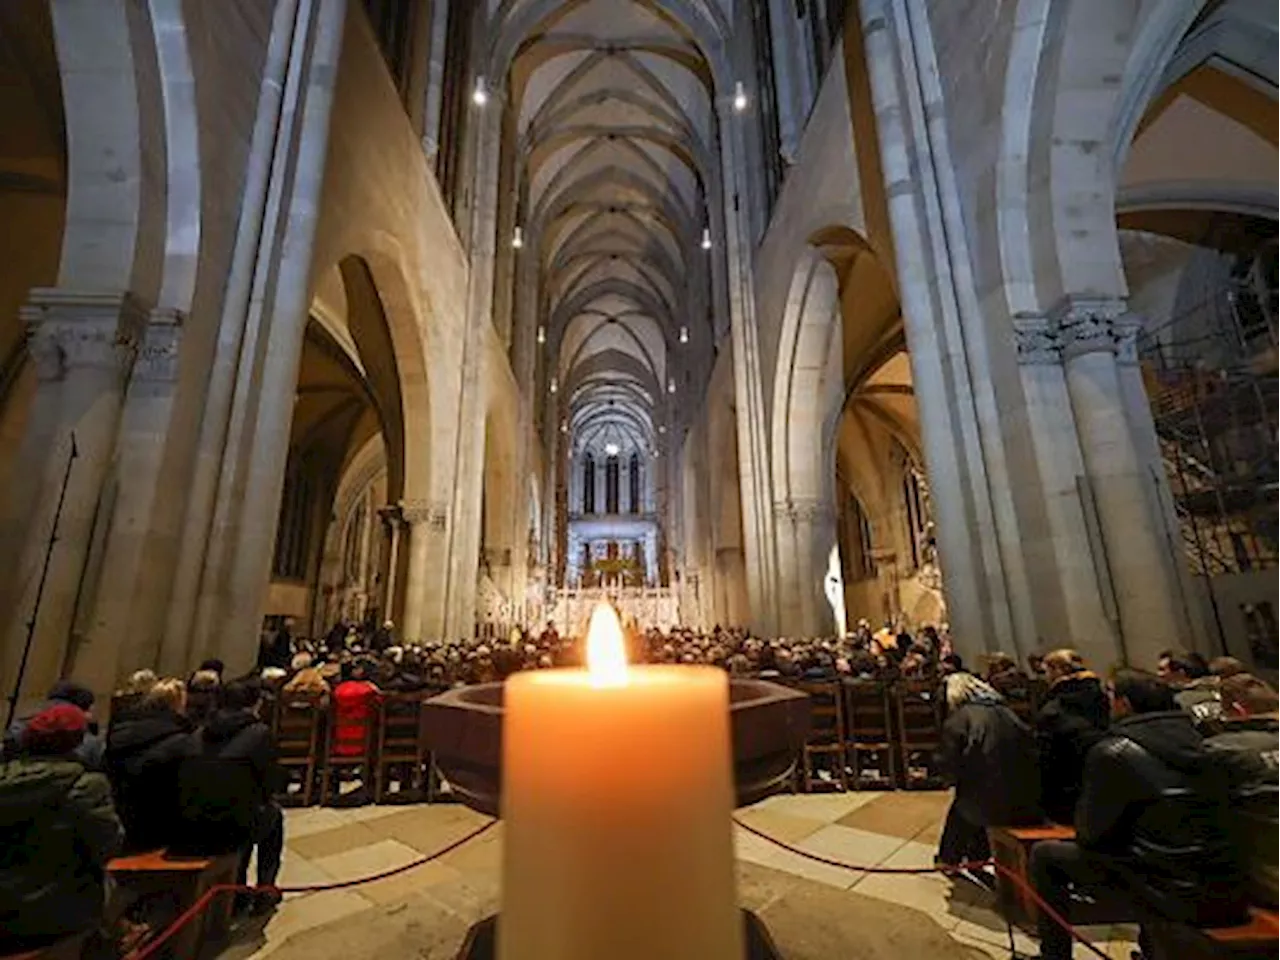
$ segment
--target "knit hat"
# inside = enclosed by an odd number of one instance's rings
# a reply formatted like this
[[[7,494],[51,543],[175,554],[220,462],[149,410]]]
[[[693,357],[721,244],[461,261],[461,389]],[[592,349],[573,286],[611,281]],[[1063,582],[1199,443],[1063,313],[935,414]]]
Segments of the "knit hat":
[[[50,689],[47,700],[72,704],[87,713],[92,707],[95,701],[95,697],[92,691],[82,685],[69,680],[60,680]]]
[[[87,729],[88,721],[85,712],[71,703],[56,703],[35,715],[28,720],[21,734],[20,744],[23,752],[35,756],[57,756],[70,753],[81,744]]]

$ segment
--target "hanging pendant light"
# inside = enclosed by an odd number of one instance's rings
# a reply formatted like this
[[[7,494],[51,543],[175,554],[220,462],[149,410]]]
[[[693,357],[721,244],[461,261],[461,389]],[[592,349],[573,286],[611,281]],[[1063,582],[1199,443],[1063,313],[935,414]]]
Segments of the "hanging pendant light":
[[[681,325],[679,333],[679,342],[686,345],[689,341],[689,331],[687,326]]]
[[[518,225],[514,229],[511,243],[511,247],[518,250],[524,248],[524,241],[522,227]]]
[[[712,249],[712,241],[709,227],[704,227],[701,240],[701,247],[704,251],[708,251]]]
[[[546,343],[546,331],[545,326],[539,325],[537,329],[536,340],[539,345],[542,345]]]
[[[477,106],[482,107],[487,104],[489,97],[485,80],[483,76],[477,76],[472,96],[472,102]]]

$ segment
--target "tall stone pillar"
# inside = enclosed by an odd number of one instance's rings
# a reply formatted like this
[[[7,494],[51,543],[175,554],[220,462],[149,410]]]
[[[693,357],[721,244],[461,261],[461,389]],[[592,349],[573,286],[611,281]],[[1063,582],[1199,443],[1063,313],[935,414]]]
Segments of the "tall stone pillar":
[[[1104,562],[1119,613],[1121,654],[1133,663],[1152,664],[1159,649],[1189,643],[1190,629],[1180,611],[1179,591],[1172,571],[1165,519],[1158,514],[1159,504],[1154,487],[1142,466],[1130,421],[1141,412],[1128,409],[1120,365],[1136,363],[1135,346],[1137,323],[1121,301],[1069,297],[1050,315],[1060,339],[1068,390],[1086,470],[1087,486],[1082,495],[1094,504],[1106,556],[1097,559]]]
[[[27,620],[36,612],[31,650],[19,696],[20,705],[41,699],[49,686],[62,675],[73,636],[85,571],[99,518],[103,489],[115,450],[124,393],[146,319],[146,309],[129,293],[76,291],[59,288],[33,290],[21,314],[30,331],[30,351],[39,381],[33,404],[33,421],[21,447],[3,540],[6,570],[3,574],[5,609],[11,612],[4,643],[3,682],[7,692],[16,682],[25,644]],[[48,568],[38,612],[34,607],[48,549]],[[54,524],[60,498],[62,503],[54,540]],[[74,436],[75,455],[68,471]]]
[[[400,561],[400,552],[404,520],[399,503],[380,507],[377,512],[386,532],[388,547],[386,557],[386,570],[383,583],[382,620],[394,620],[396,616],[396,606],[399,596],[397,592]]]
[[[431,560],[442,556],[446,547],[447,509],[446,504],[423,501],[401,501],[400,508],[405,535],[408,540],[408,561],[404,592],[401,636],[408,641],[443,638],[444,619],[445,570],[442,564],[432,565]]]
[[[794,499],[775,505],[775,527],[778,538],[779,628],[784,635],[816,636],[833,633],[836,626],[823,590],[823,582],[830,550],[835,543],[835,514],[831,504],[821,499]]]

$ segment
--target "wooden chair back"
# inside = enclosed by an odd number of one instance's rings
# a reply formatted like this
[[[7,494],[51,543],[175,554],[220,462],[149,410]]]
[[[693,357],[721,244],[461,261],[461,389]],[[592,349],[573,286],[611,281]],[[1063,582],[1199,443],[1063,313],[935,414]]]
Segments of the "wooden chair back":
[[[903,785],[908,788],[930,788],[942,785],[937,771],[934,756],[940,745],[943,716],[941,691],[935,681],[929,680],[902,680],[897,683],[894,694],[895,715],[901,758]]]
[[[380,708],[377,732],[376,769],[374,796],[375,803],[381,803],[386,793],[391,768],[398,765],[406,768],[409,774],[408,789],[416,791],[422,787],[424,765],[427,752],[422,726],[424,693],[392,693],[384,696]]]
[[[896,780],[896,752],[893,748],[893,722],[889,684],[879,680],[857,679],[843,682],[846,754],[853,769],[855,789],[866,786],[882,789],[892,787]]]
[[[802,769],[805,790],[809,791],[815,786],[848,789],[845,759],[844,706],[840,681],[798,681],[795,686],[810,696],[810,727],[804,750]],[[815,761],[824,756],[833,769],[828,770],[828,778],[822,778]]]
[[[300,789],[298,795],[301,805],[309,806],[313,799],[315,775],[319,765],[325,714],[323,702],[321,698],[298,696],[282,696],[274,705],[270,720],[277,749],[278,762],[289,776],[291,784],[298,776]]]
[[[362,718],[343,718],[341,731],[338,716],[338,706],[335,698],[331,697],[328,711],[320,794],[320,804],[328,803],[330,796],[330,786],[337,771],[343,768],[361,768],[362,778],[367,785],[372,786],[373,781],[376,740],[380,711],[377,706]],[[357,731],[358,750],[338,753],[338,733],[351,730]]]

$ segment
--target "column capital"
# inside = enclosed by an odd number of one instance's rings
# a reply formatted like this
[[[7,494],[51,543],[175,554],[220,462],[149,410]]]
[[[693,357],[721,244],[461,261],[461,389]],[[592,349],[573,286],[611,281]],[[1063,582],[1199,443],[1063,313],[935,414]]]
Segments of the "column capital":
[[[1014,341],[1018,364],[1023,366],[1036,365],[1040,366],[1061,364],[1062,358],[1060,344],[1057,332],[1054,326],[1045,316],[1016,316],[1013,321]]]
[[[831,504],[820,498],[792,498],[787,500],[778,502],[774,505],[775,516],[793,522],[815,522],[825,520],[834,520],[835,512]]]
[[[173,308],[158,308],[151,311],[142,334],[133,370],[134,377],[150,382],[176,382],[178,375],[178,356],[186,314]]]
[[[1077,357],[1094,353],[1119,353],[1120,339],[1117,332],[1119,323],[1128,313],[1127,304],[1120,298],[1067,295],[1048,311],[1047,318],[1055,328],[1063,359],[1069,361]]]
[[[46,381],[62,380],[74,369],[94,368],[114,370],[122,376],[128,372],[134,360],[147,320],[147,308],[129,291],[79,291],[62,288],[34,288],[19,313],[29,333],[29,348],[39,379]]]
[[[447,524],[448,506],[444,501],[414,500],[401,500],[397,506],[402,520],[407,526],[414,527],[424,526],[437,532],[445,530]]]
[[[402,505],[398,503],[393,504],[388,504],[381,507],[377,508],[376,512],[379,518],[388,529],[393,531],[401,527],[405,524],[405,518],[402,511]]]

